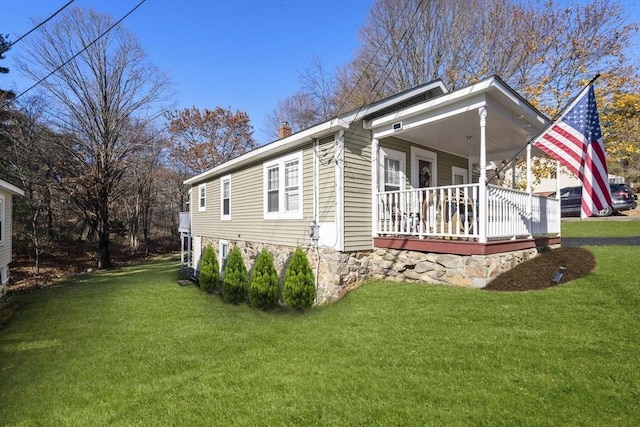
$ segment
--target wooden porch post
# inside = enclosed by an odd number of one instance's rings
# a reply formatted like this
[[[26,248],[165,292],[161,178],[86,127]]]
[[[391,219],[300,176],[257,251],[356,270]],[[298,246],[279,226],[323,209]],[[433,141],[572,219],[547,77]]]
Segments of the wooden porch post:
[[[527,218],[529,234],[529,237],[533,237],[533,234],[531,233],[533,224],[532,211],[533,198],[532,187],[532,160],[531,153],[532,145],[530,142],[530,136],[527,141],[526,152],[527,174],[527,191],[528,195],[527,208]]]
[[[486,124],[487,110],[485,106],[479,108],[480,124],[480,156],[479,199],[479,243],[487,243],[487,190],[486,167]]]
[[[379,179],[378,176],[379,164],[378,166],[379,158],[379,142],[377,138],[373,138],[372,143],[372,169],[371,173],[372,179],[372,231],[373,237],[377,237],[378,233],[379,222],[378,213],[378,206],[379,202],[378,197],[378,183]]]

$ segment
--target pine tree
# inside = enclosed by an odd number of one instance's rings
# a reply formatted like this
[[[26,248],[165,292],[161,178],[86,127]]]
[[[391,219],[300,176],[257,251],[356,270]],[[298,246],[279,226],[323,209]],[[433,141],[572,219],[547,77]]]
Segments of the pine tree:
[[[286,271],[283,292],[283,298],[286,305],[291,308],[300,309],[305,309],[311,307],[314,302],[316,294],[314,275],[308,260],[303,250],[299,246],[294,252]]]
[[[277,306],[279,297],[279,292],[278,275],[271,255],[265,248],[260,252],[253,270],[249,292],[249,297],[251,305],[256,308],[267,309],[271,309]]]
[[[211,293],[217,290],[220,284],[220,277],[219,266],[215,251],[211,245],[207,245],[201,259],[201,266],[198,281],[201,289],[207,292]]]
[[[230,251],[224,271],[224,276],[222,288],[222,293],[224,301],[234,304],[242,303],[247,301],[249,283],[247,271],[240,251],[238,248],[234,248]]]

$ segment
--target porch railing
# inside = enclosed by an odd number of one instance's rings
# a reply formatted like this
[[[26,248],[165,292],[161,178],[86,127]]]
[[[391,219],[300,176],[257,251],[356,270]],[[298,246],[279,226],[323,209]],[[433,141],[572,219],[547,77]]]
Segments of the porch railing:
[[[559,233],[560,229],[558,210],[560,206],[558,200],[535,195],[531,196],[527,193],[491,185],[487,185],[487,202],[485,219],[480,217],[480,184],[472,184],[383,192],[377,193],[377,235],[453,238],[479,239],[480,221],[486,220],[486,239],[499,239]]]

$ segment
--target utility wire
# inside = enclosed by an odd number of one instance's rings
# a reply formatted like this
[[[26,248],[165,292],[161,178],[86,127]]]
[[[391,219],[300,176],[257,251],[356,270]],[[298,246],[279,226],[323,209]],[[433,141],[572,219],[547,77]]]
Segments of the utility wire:
[[[363,103],[356,111],[356,116],[360,113],[363,108],[371,103],[370,99],[376,99],[371,95],[379,96],[381,87],[377,87],[383,78],[388,78],[400,58],[398,54],[393,52],[382,69],[387,71],[377,79]],[[424,14],[423,0],[420,0],[413,14],[414,19],[420,10],[420,15],[417,20],[413,20],[414,24],[413,28],[410,27],[406,28],[399,40],[399,44],[406,43],[405,38],[412,36],[421,20]],[[352,92],[356,89],[357,85],[364,75],[382,47],[384,43],[381,43],[362,73],[356,84],[351,90],[349,94],[343,103],[349,98]],[[399,16],[403,14],[410,4],[411,0],[407,0],[404,7]],[[347,137],[355,133],[355,129],[349,131]],[[334,156],[334,160],[337,158],[338,152]],[[390,64],[392,64],[390,68],[387,70]],[[388,37],[392,36],[390,32]],[[408,46],[404,45],[406,49]]]
[[[31,33],[39,28],[50,20],[76,0],[71,0],[68,2],[45,20],[41,22],[36,26],[20,37],[15,41],[10,43],[9,48],[13,47],[16,44]]]
[[[1,108],[7,107],[14,102],[19,98],[39,85],[52,75],[75,59],[76,58],[94,44],[135,11],[138,7],[142,5],[146,0],[141,0],[138,4],[120,19],[113,24],[106,30],[95,39],[86,46],[48,74],[30,87],[13,98],[4,103]]]

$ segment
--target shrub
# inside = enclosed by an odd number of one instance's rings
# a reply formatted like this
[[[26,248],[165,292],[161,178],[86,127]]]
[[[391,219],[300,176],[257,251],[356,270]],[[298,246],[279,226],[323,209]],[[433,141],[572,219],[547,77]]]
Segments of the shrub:
[[[249,283],[246,267],[239,249],[234,247],[229,253],[224,271],[224,276],[222,288],[222,294],[224,301],[235,304],[246,302],[248,293]]]
[[[199,274],[198,280],[200,288],[205,291],[210,293],[216,291],[220,284],[220,272],[216,254],[215,251],[211,245],[207,245],[201,259],[200,273]]]
[[[279,297],[279,291],[278,276],[271,254],[264,248],[258,256],[253,270],[249,292],[249,299],[252,306],[256,308],[267,309],[271,309],[277,306]]]
[[[304,251],[298,246],[294,252],[285,274],[285,280],[283,288],[283,298],[286,306],[298,309],[303,309],[311,307],[314,302],[316,292],[313,272]]]

